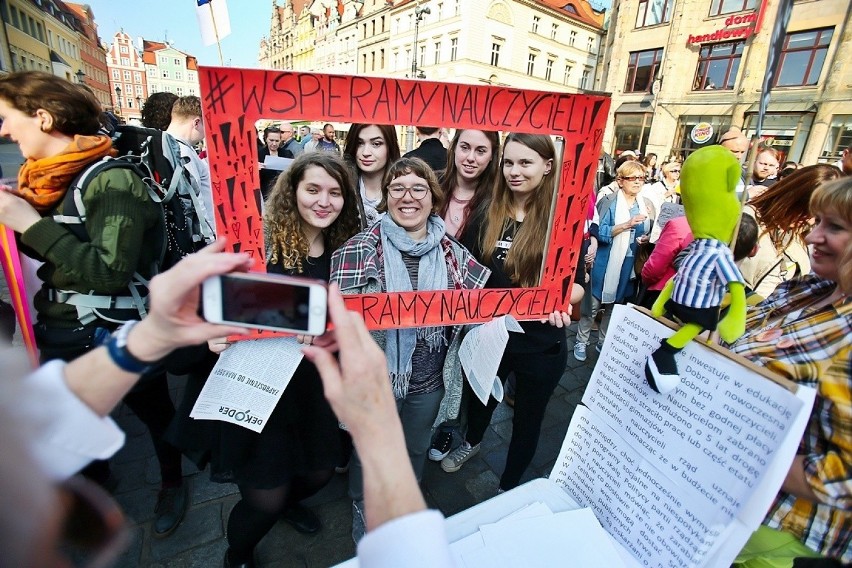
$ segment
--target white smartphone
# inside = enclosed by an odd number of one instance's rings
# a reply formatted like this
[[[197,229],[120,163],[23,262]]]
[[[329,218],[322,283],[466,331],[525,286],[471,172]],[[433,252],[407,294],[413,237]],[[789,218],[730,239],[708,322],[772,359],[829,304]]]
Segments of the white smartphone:
[[[262,273],[231,273],[206,279],[202,286],[203,318],[212,323],[234,325],[264,330],[281,331],[309,335],[322,335],[326,329],[327,307],[327,284],[321,280]]]

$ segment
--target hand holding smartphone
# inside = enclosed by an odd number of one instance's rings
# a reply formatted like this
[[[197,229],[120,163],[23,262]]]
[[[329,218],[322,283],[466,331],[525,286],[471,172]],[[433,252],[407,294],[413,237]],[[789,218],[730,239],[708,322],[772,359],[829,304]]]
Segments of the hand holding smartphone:
[[[209,278],[203,282],[202,289],[203,313],[204,319],[212,323],[241,326],[250,328],[310,335],[322,335],[326,330],[327,298],[327,284],[321,280],[261,273],[231,273]]]

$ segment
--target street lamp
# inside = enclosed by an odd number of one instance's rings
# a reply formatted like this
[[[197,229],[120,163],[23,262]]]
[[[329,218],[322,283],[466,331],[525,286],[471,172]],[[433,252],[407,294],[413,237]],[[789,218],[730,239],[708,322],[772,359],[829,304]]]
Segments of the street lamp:
[[[117,114],[121,114],[121,95],[122,91],[120,87],[121,86],[116,85],[115,89],[116,97],[116,103],[117,101],[116,108],[116,112]]]
[[[419,6],[419,0],[414,10],[415,18],[415,28],[413,44],[411,67],[411,73],[410,78],[425,79],[425,73],[420,69],[418,73],[418,50],[419,26],[420,22],[426,15],[431,13],[429,6]],[[407,130],[407,137],[406,144],[407,150],[412,150],[414,145],[414,128],[411,124]]]
[[[75,74],[78,84],[84,84],[84,80],[86,75],[84,71],[80,68]]]
[[[136,96],[135,99],[137,103],[137,109],[139,109],[141,113],[141,96]]]
[[[418,64],[417,60],[418,54],[418,47],[419,25],[421,20],[425,18],[425,15],[430,14],[431,12],[429,7],[417,5],[415,8],[415,22],[414,45],[412,55],[412,61],[411,78],[425,78],[425,75],[418,77]]]

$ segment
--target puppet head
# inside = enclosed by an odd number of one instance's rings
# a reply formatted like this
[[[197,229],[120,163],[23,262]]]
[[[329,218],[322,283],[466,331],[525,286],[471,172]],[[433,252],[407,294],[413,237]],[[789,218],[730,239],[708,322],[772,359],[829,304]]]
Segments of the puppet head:
[[[683,164],[681,173],[680,190],[686,216],[695,238],[709,238],[729,243],[741,212],[741,205],[735,190],[741,176],[741,168],[739,162],[729,150],[721,146],[715,145],[702,148],[691,154]]]

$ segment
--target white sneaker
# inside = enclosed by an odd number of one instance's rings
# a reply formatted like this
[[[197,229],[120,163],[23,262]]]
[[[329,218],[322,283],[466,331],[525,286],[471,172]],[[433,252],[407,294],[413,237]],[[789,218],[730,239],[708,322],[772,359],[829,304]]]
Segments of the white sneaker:
[[[586,361],[587,357],[586,350],[588,345],[579,342],[574,344],[573,353],[574,358],[578,361]]]

